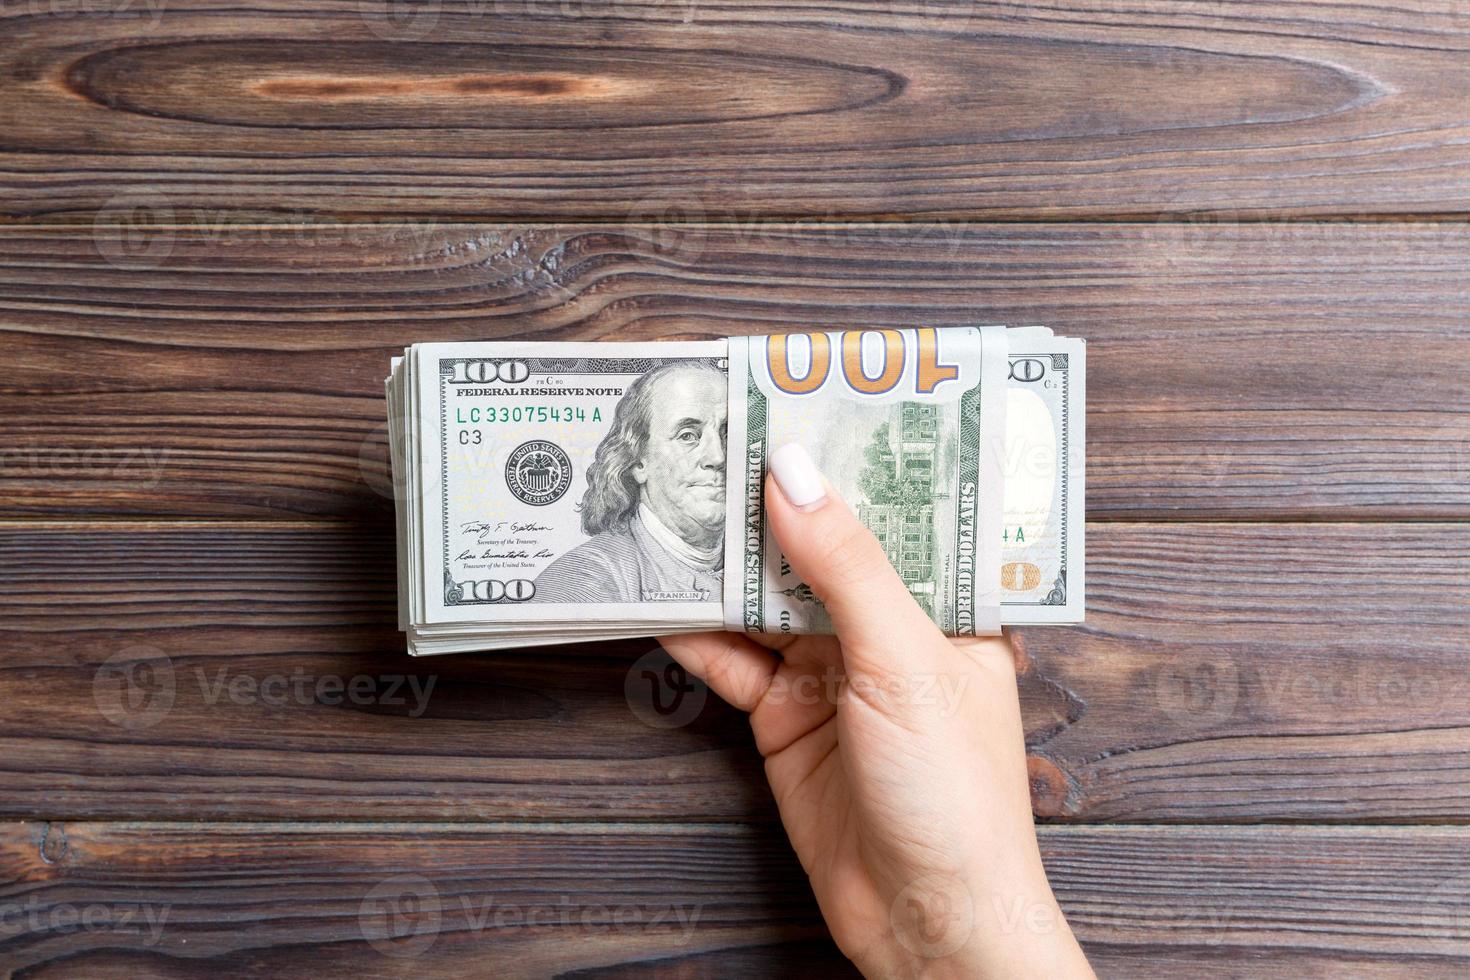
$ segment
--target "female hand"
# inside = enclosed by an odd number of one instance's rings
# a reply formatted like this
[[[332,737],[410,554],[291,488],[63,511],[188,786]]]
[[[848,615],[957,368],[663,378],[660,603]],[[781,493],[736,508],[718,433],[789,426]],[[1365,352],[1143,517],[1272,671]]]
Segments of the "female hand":
[[[949,640],[943,636],[902,584],[879,543],[828,486],[801,447],[792,445],[773,453],[765,500],[769,524],[788,561],[827,607],[836,637],[712,633],[669,636],[660,641],[672,656],[729,702],[747,712],[784,825],[838,947],[869,977],[948,976],[1083,978],[1094,976],[1052,896],[1034,832],[1012,649],[1006,639]]]

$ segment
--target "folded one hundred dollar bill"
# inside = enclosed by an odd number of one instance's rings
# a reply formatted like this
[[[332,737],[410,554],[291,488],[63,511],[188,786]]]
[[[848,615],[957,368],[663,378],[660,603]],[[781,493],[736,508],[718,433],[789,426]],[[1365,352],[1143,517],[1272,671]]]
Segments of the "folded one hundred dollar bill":
[[[827,633],[832,626],[820,602],[788,566],[765,522],[764,479],[770,452],[799,441],[880,542],[914,598],[948,635],[984,635],[1006,625],[1080,622],[1084,603],[1085,344],[1040,326],[860,330],[730,338],[714,342],[420,344],[395,359],[386,383],[396,512],[400,623],[415,656],[723,628],[759,633]]]

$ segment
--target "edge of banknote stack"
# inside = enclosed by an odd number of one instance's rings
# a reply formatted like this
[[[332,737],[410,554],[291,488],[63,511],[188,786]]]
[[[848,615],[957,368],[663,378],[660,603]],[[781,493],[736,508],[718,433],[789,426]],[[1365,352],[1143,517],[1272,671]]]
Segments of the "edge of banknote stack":
[[[821,603],[787,565],[764,519],[768,455],[789,441],[803,444],[841,496],[880,540],[911,594],[947,635],[988,635],[1008,625],[1081,623],[1085,605],[1085,342],[1038,327],[919,328],[726,338],[700,342],[419,344],[393,359],[386,386],[398,561],[398,618],[411,654],[423,655],[623,638],[724,628],[759,633],[830,633],[832,626]]]

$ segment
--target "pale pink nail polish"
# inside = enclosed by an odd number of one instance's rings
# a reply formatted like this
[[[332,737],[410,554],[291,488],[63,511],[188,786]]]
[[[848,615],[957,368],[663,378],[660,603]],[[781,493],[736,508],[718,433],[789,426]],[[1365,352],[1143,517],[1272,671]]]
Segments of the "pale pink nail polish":
[[[827,503],[826,488],[820,472],[805,449],[799,443],[788,443],[777,449],[769,458],[770,469],[780,490],[793,507],[804,512],[811,512],[819,509]]]

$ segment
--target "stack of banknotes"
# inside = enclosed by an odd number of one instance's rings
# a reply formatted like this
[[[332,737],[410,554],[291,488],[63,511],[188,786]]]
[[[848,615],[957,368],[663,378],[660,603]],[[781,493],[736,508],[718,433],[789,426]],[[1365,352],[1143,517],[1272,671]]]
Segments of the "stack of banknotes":
[[[789,567],[765,522],[765,479],[768,455],[789,442],[803,444],[838,493],[877,536],[910,592],[947,635],[986,635],[1005,625],[1081,622],[1084,605],[1085,344],[1041,327],[918,328],[739,337],[700,342],[419,344],[395,359],[386,382],[396,509],[400,625],[415,656],[726,628],[756,633],[827,633],[832,626],[820,601]]]

